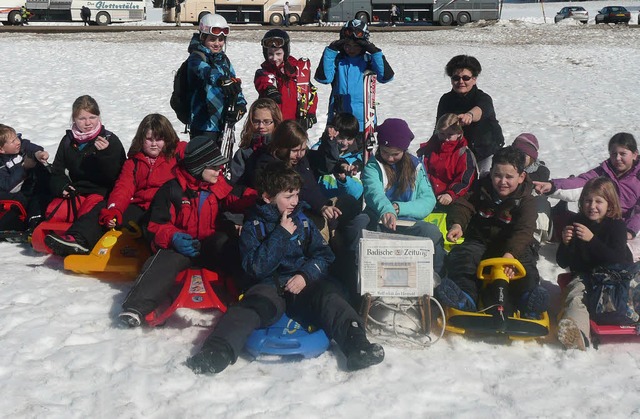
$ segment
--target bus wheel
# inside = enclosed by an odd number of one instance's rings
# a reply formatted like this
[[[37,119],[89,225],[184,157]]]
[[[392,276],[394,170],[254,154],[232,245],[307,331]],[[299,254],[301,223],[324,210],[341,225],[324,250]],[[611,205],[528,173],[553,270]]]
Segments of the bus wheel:
[[[453,17],[450,12],[445,12],[440,14],[439,18],[439,22],[440,26],[450,26],[453,22]]]
[[[301,23],[301,19],[299,15],[297,14],[290,14],[289,22],[291,25],[296,24],[300,25],[299,24]]]
[[[19,11],[15,10],[9,13],[8,18],[8,24],[13,25],[20,25],[22,22],[22,17]]]
[[[96,23],[100,26],[105,26],[110,24],[111,20],[110,15],[106,12],[99,12],[96,16],[96,20],[95,18]]]
[[[463,25],[468,23],[472,20],[471,19],[470,15],[466,12],[462,12],[457,15],[457,20],[458,24]]]
[[[282,25],[283,21],[283,17],[282,14],[278,13],[275,13],[270,16],[269,21],[270,25],[278,26]]]
[[[359,11],[355,16],[355,19],[357,19],[365,23],[369,23],[369,17],[367,13],[363,11]]]

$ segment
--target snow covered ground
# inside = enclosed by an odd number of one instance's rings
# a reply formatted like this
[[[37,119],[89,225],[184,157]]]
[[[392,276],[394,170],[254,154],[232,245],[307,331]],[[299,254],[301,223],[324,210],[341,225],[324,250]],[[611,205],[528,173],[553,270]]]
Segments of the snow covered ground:
[[[103,417],[213,417],[217,418],[424,417],[640,417],[640,345],[632,343],[603,344],[598,351],[564,351],[553,336],[545,342],[506,342],[449,335],[428,349],[416,349],[400,343],[386,344],[385,363],[358,373],[344,372],[345,359],[331,350],[312,361],[252,362],[246,355],[217,377],[195,376],[183,362],[199,348],[213,315],[184,310],[159,329],[119,330],[112,324],[130,284],[105,282],[64,272],[61,259],[37,254],[27,247],[0,242],[4,268],[0,273],[0,417]],[[607,157],[606,143],[615,132],[628,131],[640,138],[640,125],[637,77],[640,31],[631,27],[553,22],[554,14],[567,3],[545,3],[547,25],[542,18],[540,4],[505,4],[504,20],[491,26],[472,25],[447,31],[373,34],[372,40],[382,48],[396,72],[396,80],[378,88],[379,118],[405,117],[417,136],[413,149],[432,132],[438,98],[451,88],[443,67],[454,54],[476,55],[484,67],[477,85],[493,97],[498,117],[509,142],[521,132],[534,132],[541,144],[540,154],[557,178],[591,168]],[[182,128],[168,105],[174,72],[186,57],[189,31],[162,31],[143,33],[91,34],[0,34],[0,49],[3,92],[0,96],[0,122],[13,126],[52,154],[69,123],[72,101],[81,94],[92,94],[101,106],[104,123],[128,145],[141,118],[152,111],[166,114],[181,132]],[[232,31],[227,52],[244,84],[249,103],[257,97],[250,81],[263,58],[258,41],[264,32]],[[333,39],[332,34],[293,32],[291,54],[309,56],[316,65],[324,47]],[[555,245],[544,245],[539,268],[545,284],[557,300],[556,277],[561,271],[554,263]],[[596,11],[610,2],[583,2],[593,20]],[[326,117],[318,114],[319,123],[311,132],[312,140],[320,136]],[[320,109],[326,109],[329,88],[320,85]],[[637,7],[639,2],[627,0],[615,3]]]

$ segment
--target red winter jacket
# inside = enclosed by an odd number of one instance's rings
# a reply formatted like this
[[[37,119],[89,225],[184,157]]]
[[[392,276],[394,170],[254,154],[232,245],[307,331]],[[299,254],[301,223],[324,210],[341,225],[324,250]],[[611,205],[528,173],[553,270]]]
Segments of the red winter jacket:
[[[171,247],[173,235],[178,232],[186,233],[197,239],[202,240],[214,234],[219,213],[226,211],[242,213],[256,202],[256,192],[248,188],[240,197],[236,194],[234,188],[228,184],[224,177],[220,176],[215,184],[198,181],[177,165],[175,171],[175,179],[166,183],[158,190],[150,208],[151,214],[148,229],[154,236],[152,245],[155,251],[160,248],[166,249]],[[205,201],[200,204],[200,198]]]
[[[146,210],[148,209],[158,189],[165,183],[175,177],[173,171],[176,164],[176,156],[167,159],[161,154],[156,160],[153,167],[148,161],[143,152],[138,152],[124,163],[123,167],[113,190],[109,196],[107,203],[108,208],[112,205],[123,213],[130,204],[134,204]],[[186,147],[187,142],[180,142],[177,147],[180,150]]]
[[[305,68],[305,61],[289,56],[286,63],[281,64],[277,69],[271,62],[266,61],[261,64],[261,68],[256,71],[254,79],[254,84],[260,98],[266,97],[266,89],[270,86],[276,86],[282,97],[282,102],[279,106],[283,115],[283,120],[295,120],[297,117],[298,105],[297,82],[299,75],[303,72],[309,75],[309,84],[310,82],[310,68]],[[308,111],[308,114],[316,114],[317,104],[317,97]]]
[[[430,182],[436,197],[446,193],[450,195],[454,200],[466,194],[476,178],[476,164],[472,154],[467,145],[467,140],[463,137],[457,141],[442,141],[435,135],[426,143],[421,144],[418,155],[422,156],[424,165]]]

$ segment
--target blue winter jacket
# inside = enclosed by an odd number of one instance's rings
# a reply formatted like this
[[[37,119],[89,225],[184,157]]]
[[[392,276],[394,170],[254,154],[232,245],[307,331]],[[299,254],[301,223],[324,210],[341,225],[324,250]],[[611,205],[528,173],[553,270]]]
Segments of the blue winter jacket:
[[[396,200],[392,201],[389,197],[389,191],[384,190],[388,179],[380,161],[374,156],[369,159],[362,173],[362,180],[364,187],[365,210],[371,215],[373,219],[379,220],[385,213],[396,213],[392,203],[397,203],[399,210],[398,219],[421,220],[431,213],[436,204],[436,199],[422,164],[417,157],[410,155],[411,159],[416,171],[416,178],[414,189],[404,194],[402,200]]]
[[[242,256],[242,266],[246,273],[257,283],[277,284],[282,287],[292,277],[297,274],[302,275],[307,282],[326,278],[326,273],[335,256],[313,222],[299,213],[308,206],[301,201],[291,215],[291,219],[295,219],[296,229],[292,235],[284,228],[280,224],[281,215],[275,205],[263,203],[257,204],[247,217],[243,226],[240,238],[240,249]],[[307,227],[303,226],[306,220]]]
[[[386,83],[393,79],[394,74],[381,50],[372,54],[367,53],[354,57],[350,57],[344,53],[325,46],[321,61],[315,73],[315,80],[320,83],[332,85],[328,114],[328,124],[333,120],[334,115],[341,112],[351,113],[357,118],[362,132],[364,128],[364,74],[366,70],[373,70],[377,76],[377,82]]]
[[[229,60],[224,52],[214,54],[200,42],[199,34],[195,33],[192,38],[188,50],[190,54],[187,69],[187,77],[191,98],[190,103],[191,109],[190,126],[197,131],[214,132],[222,132],[224,128],[224,114],[227,104],[227,100],[218,84],[220,79],[235,77],[235,72]],[[237,105],[246,105],[246,100],[241,92],[236,100]],[[207,60],[202,60],[203,53]],[[196,50],[202,54],[195,53]]]

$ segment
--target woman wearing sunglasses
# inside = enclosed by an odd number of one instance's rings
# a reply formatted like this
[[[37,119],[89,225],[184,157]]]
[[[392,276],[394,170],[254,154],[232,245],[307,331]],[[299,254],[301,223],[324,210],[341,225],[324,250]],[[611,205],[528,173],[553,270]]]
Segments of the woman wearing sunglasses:
[[[229,27],[226,21],[222,16],[215,14],[207,14],[201,18],[199,25],[199,32],[193,35],[188,50],[190,54],[188,61],[188,83],[191,100],[190,134],[191,138],[198,136],[207,136],[220,146],[222,133],[226,124],[234,124],[241,119],[246,112],[246,101],[242,93],[240,79],[236,78],[234,69],[225,53],[226,41],[229,34]]]
[[[478,165],[478,170],[481,174],[489,171],[493,154],[504,145],[504,139],[501,128],[496,118],[492,98],[476,87],[477,79],[482,69],[480,64],[475,57],[464,55],[459,55],[452,58],[445,67],[445,73],[451,79],[452,90],[441,97],[437,109],[437,120],[445,114],[450,113],[458,115],[459,120],[463,127],[464,137],[468,140],[470,148],[475,155]]]
[[[266,32],[261,41],[265,61],[261,64],[261,68],[256,71],[254,79],[254,84],[260,98],[268,98],[274,100],[278,105],[282,113],[283,120],[297,120],[303,128],[310,129],[317,121],[316,116],[317,100],[315,88],[310,82],[311,65],[309,60],[305,58],[297,59],[290,55],[290,38],[286,31],[279,29],[273,29]],[[299,89],[309,89],[310,94],[305,96],[297,94]]]

